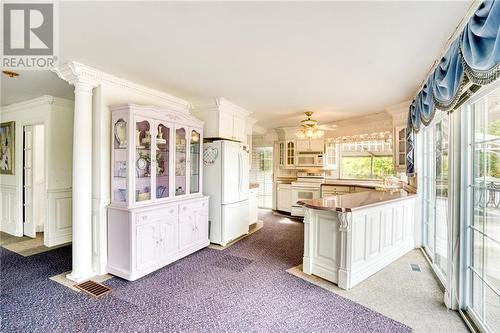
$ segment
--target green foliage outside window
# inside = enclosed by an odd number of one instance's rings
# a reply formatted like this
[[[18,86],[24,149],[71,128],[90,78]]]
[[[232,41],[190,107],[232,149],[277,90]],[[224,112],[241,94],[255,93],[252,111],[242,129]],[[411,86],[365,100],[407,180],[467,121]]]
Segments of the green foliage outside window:
[[[376,156],[372,157],[368,156],[355,156],[357,157],[342,156],[342,178],[359,178],[363,179],[382,178],[395,174],[394,164],[392,156]],[[372,168],[372,158],[373,160],[373,171]]]

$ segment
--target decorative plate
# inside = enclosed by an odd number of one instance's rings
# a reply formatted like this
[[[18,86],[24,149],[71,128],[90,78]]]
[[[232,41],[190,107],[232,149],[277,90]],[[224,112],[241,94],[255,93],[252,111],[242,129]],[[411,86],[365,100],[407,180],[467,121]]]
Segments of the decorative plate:
[[[205,166],[212,165],[214,164],[218,156],[218,149],[213,147],[208,146],[204,151],[203,156],[203,161]]]
[[[140,170],[142,170],[146,169],[147,165],[148,161],[147,163],[146,157],[145,159],[142,155],[141,157],[139,157],[136,163],[137,164],[137,168]]]
[[[127,143],[127,139],[126,122],[122,119],[120,119],[115,123],[114,128],[114,133],[115,137],[119,143],[119,147],[125,147]]]

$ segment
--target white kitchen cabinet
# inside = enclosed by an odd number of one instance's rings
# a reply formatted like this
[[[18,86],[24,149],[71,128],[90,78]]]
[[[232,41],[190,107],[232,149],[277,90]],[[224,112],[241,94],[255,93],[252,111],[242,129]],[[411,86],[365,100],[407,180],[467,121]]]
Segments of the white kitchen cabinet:
[[[337,155],[337,144],[333,142],[328,142],[324,144],[325,148],[325,169],[333,170],[337,169],[337,160],[338,162]]]
[[[233,140],[245,143],[247,142],[247,119],[250,114],[250,112],[222,98],[200,101],[195,101],[193,104],[194,107],[192,111],[193,115],[205,122],[205,126],[204,130],[206,138],[215,138]]]
[[[323,152],[324,150],[324,141],[322,140],[310,140],[310,144],[309,149],[314,152]]]
[[[229,139],[234,139],[234,116],[232,113],[222,112],[218,112],[218,123],[215,129],[209,129],[207,133],[213,137],[217,137]]]
[[[257,187],[258,188],[253,188],[249,190],[249,225],[256,223],[258,220],[258,194],[259,188]]]
[[[397,171],[404,172],[406,169],[406,127],[396,127],[394,131],[394,153],[395,167]]]
[[[233,117],[233,137],[238,141],[242,142],[246,142],[247,141],[247,137],[245,118],[235,114]]]
[[[208,230],[208,197],[201,197],[196,199],[176,201],[167,205],[161,204],[130,209],[111,207],[108,212],[108,260],[107,269],[109,273],[131,281],[135,280],[177,260],[201,249],[209,245]]]
[[[309,140],[297,140],[296,143],[296,148],[297,152],[309,151]]]
[[[289,140],[288,139],[285,143],[285,167],[294,167],[296,163],[296,145],[295,141]]]
[[[282,167],[285,165],[285,158],[286,152],[285,145],[285,141],[281,141],[278,146],[279,148],[279,166]]]
[[[297,140],[296,143],[296,151],[299,152],[323,152],[324,150],[324,142],[325,141],[316,139],[314,140]]]
[[[292,206],[292,193],[291,184],[278,184],[277,189],[277,210],[287,212],[291,212]]]

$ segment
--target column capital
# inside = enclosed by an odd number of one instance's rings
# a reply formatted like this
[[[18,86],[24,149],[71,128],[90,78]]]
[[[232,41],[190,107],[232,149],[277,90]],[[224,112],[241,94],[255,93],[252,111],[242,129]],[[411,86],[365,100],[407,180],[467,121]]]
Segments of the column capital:
[[[56,73],[62,80],[66,81],[70,84],[75,86],[75,89],[83,89],[81,90],[91,89],[99,85],[99,82],[93,77],[89,75],[88,71],[85,70],[86,66],[77,62],[72,61],[70,62],[55,68],[51,70]]]

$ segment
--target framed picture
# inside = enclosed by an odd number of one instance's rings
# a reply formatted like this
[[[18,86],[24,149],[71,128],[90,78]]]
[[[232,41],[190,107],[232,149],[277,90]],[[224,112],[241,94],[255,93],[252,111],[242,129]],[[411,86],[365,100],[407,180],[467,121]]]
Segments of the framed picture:
[[[14,175],[15,147],[15,121],[0,123],[0,174]]]

